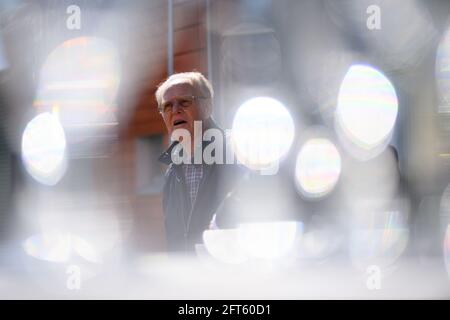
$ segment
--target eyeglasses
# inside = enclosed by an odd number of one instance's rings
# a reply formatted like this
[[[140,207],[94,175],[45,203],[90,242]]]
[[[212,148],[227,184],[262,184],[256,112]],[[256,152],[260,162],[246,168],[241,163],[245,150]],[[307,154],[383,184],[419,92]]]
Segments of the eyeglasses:
[[[181,96],[175,98],[171,100],[169,100],[161,104],[158,108],[160,113],[165,114],[167,114],[173,111],[173,107],[175,106],[175,102],[184,109],[191,107],[194,101],[200,99],[208,99],[208,97],[196,96]]]

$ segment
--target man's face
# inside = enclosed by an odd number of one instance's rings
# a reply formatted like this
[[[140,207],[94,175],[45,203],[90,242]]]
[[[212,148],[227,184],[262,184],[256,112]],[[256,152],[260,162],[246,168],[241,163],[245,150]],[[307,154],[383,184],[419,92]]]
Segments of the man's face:
[[[161,105],[167,107],[161,113],[170,137],[175,129],[188,129],[192,140],[194,137],[194,121],[206,120],[208,117],[208,112],[201,106],[201,100],[197,99],[192,100],[192,96],[198,97],[198,94],[189,82],[175,82],[167,89],[163,95]]]

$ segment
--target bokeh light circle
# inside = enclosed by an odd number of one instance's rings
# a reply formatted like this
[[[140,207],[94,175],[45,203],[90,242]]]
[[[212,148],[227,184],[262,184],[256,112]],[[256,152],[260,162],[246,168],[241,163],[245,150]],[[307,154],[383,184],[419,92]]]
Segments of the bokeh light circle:
[[[35,235],[30,237],[23,242],[22,246],[25,252],[30,256],[40,260],[57,263],[65,263],[69,261],[73,255],[78,255],[87,261],[93,263],[97,263],[101,262],[101,258],[93,246],[83,238],[67,233],[54,232],[50,233],[47,233]]]
[[[27,171],[34,179],[43,184],[48,185],[55,185],[63,176],[67,168],[66,149],[66,140],[64,131],[56,116],[49,113],[42,113],[31,120],[27,125],[23,133],[22,140],[22,161]]]
[[[249,257],[263,259],[275,259],[280,258],[287,254],[294,246],[297,232],[297,222],[291,221],[280,221],[278,222],[243,223],[239,226],[238,233],[238,240],[240,245]]]
[[[239,245],[238,238],[238,229],[224,229],[222,230],[208,230],[204,231],[203,236],[203,240],[206,248],[209,254],[218,260],[225,263],[234,264],[239,264],[244,262],[248,259],[243,250]]]
[[[377,153],[383,151],[376,148],[384,144],[390,139],[392,134],[398,113],[398,100],[394,87],[387,77],[379,71],[372,67],[364,65],[353,65],[348,71],[344,78],[339,91],[338,104],[335,113],[335,119],[336,129],[341,139],[345,140],[344,146],[352,146],[353,148],[368,152],[377,150]]]
[[[293,142],[295,134],[294,122],[287,109],[278,101],[272,98],[266,97],[258,97],[249,100],[240,106],[234,118],[231,137],[234,152],[239,162],[252,169],[259,170],[272,166],[278,162],[289,150]]]
[[[105,122],[112,122],[116,120],[113,111],[114,102],[117,95],[120,81],[120,72],[119,55],[111,42],[105,39],[93,37],[78,37],[64,42],[51,52],[41,69],[37,94],[33,105],[40,110],[48,110],[56,108],[60,110],[60,121],[64,125],[92,124],[100,121]]]
[[[450,277],[450,224],[448,224],[444,235],[443,250],[443,254],[444,262],[448,277],[449,275]]]
[[[441,198],[440,205],[439,214],[440,212],[441,223],[444,230],[443,250],[443,256],[446,269],[449,276],[450,276],[450,183],[445,189]]]
[[[438,112],[442,113],[445,112],[450,112],[450,46],[450,28],[449,28],[440,42],[437,52],[435,66],[435,72],[438,95],[439,101]]]
[[[314,198],[322,197],[332,191],[338,181],[341,170],[341,157],[335,145],[327,139],[321,138],[314,138],[307,141],[302,147],[297,157],[295,172],[296,185],[298,189],[304,196]]]

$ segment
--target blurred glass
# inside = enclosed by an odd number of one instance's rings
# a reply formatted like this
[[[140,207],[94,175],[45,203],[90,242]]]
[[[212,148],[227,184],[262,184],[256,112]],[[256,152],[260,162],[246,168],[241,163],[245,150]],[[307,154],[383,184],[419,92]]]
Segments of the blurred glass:
[[[428,1],[412,0],[393,1],[387,0],[325,0],[325,9],[335,26],[352,38],[353,44],[360,47],[366,54],[383,63],[388,69],[393,70],[405,69],[419,65],[427,54],[429,47],[435,40],[438,33],[433,24],[432,18],[427,5]]]
[[[405,213],[398,211],[389,211],[381,213],[373,211],[359,216],[351,232],[349,246],[350,244],[349,252],[353,263],[356,268],[364,270],[370,265],[378,265],[380,268],[392,266],[402,254],[407,246],[409,238],[409,230],[406,218]]]

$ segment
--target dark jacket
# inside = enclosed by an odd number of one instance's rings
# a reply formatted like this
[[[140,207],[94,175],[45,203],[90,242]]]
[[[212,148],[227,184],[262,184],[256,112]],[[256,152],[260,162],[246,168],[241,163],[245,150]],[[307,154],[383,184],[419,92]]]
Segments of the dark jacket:
[[[183,171],[181,165],[177,165],[172,162],[171,154],[176,144],[170,146],[158,159],[169,166],[165,175],[165,182],[163,190],[163,207],[165,222],[167,245],[168,251],[191,251],[195,250],[195,244],[199,244],[203,243],[202,237],[203,231],[208,229],[214,215],[227,195],[232,191],[236,183],[244,173],[244,169],[235,164],[216,164],[208,165],[204,164],[203,176],[199,186],[197,196],[195,201],[191,208],[190,202],[185,184]],[[213,127],[219,129],[212,120],[208,127]],[[184,221],[189,221],[189,216],[191,217],[189,224]],[[203,148],[208,144],[204,143]]]

